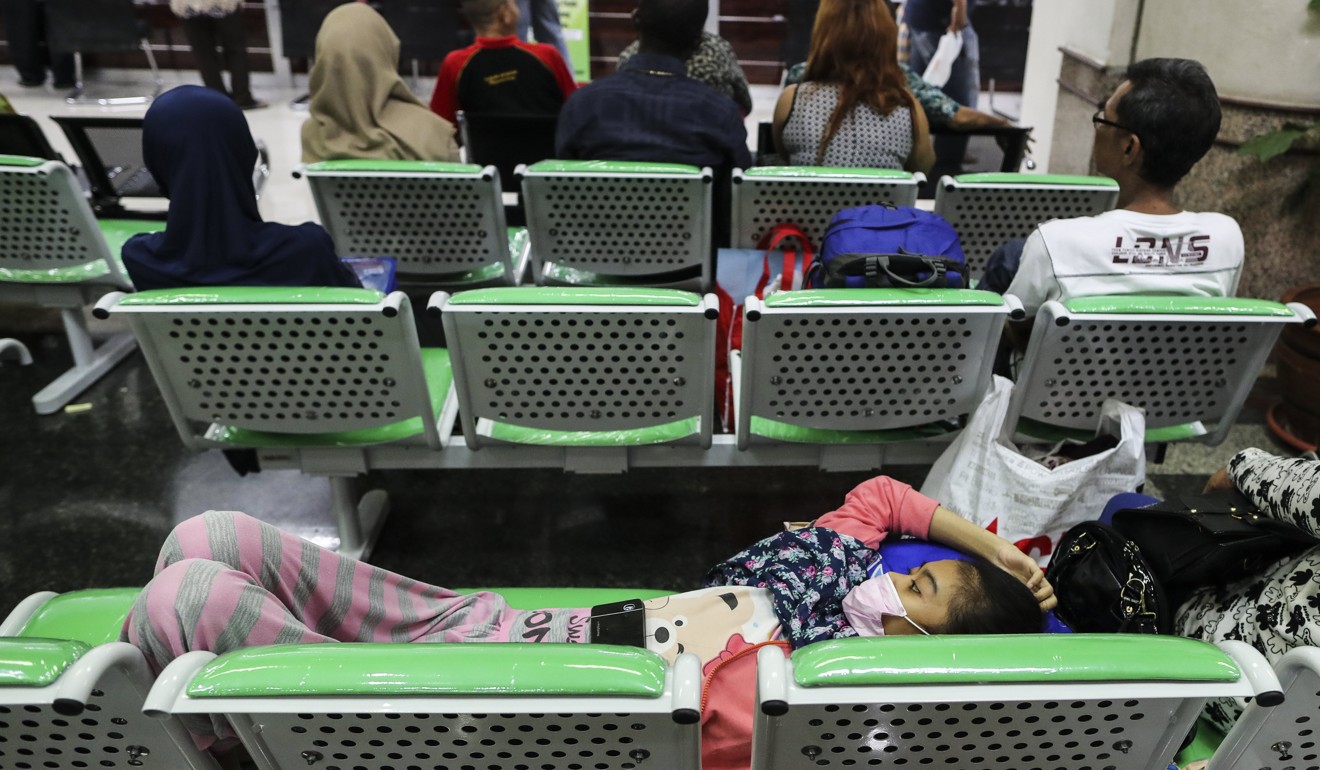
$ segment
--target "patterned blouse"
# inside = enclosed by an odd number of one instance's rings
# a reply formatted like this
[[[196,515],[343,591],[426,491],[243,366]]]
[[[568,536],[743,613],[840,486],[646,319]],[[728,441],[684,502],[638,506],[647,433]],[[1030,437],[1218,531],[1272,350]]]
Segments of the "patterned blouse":
[[[832,167],[851,167],[903,169],[914,145],[914,129],[911,108],[904,106],[895,108],[887,115],[881,115],[868,105],[860,104],[844,119],[819,161],[817,155],[828,124],[839,100],[839,87],[833,84],[803,83],[797,86],[790,112],[783,129],[784,152],[790,165],[820,165]]]
[[[938,88],[911,71],[906,65],[900,63],[900,68],[905,76],[908,88],[916,98],[927,118],[929,126],[933,129],[947,126],[961,105],[956,101],[946,95]],[[788,68],[786,75],[785,85],[792,85],[801,82],[805,69],[805,63],[800,63]]]

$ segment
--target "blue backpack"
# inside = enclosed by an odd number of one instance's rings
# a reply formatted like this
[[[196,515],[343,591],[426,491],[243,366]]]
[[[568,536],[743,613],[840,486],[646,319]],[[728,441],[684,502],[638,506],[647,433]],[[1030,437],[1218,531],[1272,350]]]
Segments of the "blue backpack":
[[[936,288],[960,288],[964,286],[965,260],[957,233],[944,218],[936,214],[905,206],[870,205],[841,210],[832,219],[825,232],[810,282],[813,288],[924,287]]]

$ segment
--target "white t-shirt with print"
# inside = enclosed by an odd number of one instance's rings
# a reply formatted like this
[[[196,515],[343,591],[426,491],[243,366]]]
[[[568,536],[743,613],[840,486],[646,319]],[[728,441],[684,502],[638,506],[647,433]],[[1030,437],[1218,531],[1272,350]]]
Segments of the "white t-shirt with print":
[[[1030,319],[1046,300],[1064,300],[1079,296],[1144,294],[1153,295],[1233,296],[1237,288],[1244,256],[1243,236],[1235,220],[1219,213],[1180,212],[1174,215],[1150,215],[1119,209],[1091,217],[1054,220],[1040,225],[1026,241],[1018,272],[1006,292],[1020,298]]]

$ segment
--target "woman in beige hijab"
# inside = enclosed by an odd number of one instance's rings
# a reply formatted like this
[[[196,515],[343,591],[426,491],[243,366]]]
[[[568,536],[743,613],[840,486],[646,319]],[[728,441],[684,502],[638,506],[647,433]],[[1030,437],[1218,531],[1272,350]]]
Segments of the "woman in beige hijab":
[[[383,17],[364,3],[350,3],[339,6],[326,16],[317,37],[314,65],[310,77],[310,117],[302,126],[303,162],[337,159],[398,159],[439,161],[459,160],[453,125],[433,113],[413,95],[397,72],[400,42]]]

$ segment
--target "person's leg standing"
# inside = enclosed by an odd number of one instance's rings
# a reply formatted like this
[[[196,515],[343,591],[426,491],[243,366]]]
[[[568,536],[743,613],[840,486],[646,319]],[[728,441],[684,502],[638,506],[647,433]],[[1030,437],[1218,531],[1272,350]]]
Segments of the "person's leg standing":
[[[550,44],[559,51],[570,71],[573,71],[573,64],[567,47],[562,28],[558,6],[556,0],[530,0],[531,8],[530,22],[532,26],[532,31],[537,42]],[[522,35],[522,39],[526,39],[526,35]]]
[[[219,39],[217,20],[208,16],[200,15],[182,19],[183,29],[192,51],[197,68],[206,86],[222,93],[228,93],[221,72],[221,61],[217,49]]]
[[[223,54],[224,65],[230,74],[230,92],[233,99],[240,107],[246,108],[255,105],[250,86],[250,72],[241,9],[227,16],[214,20]]]

